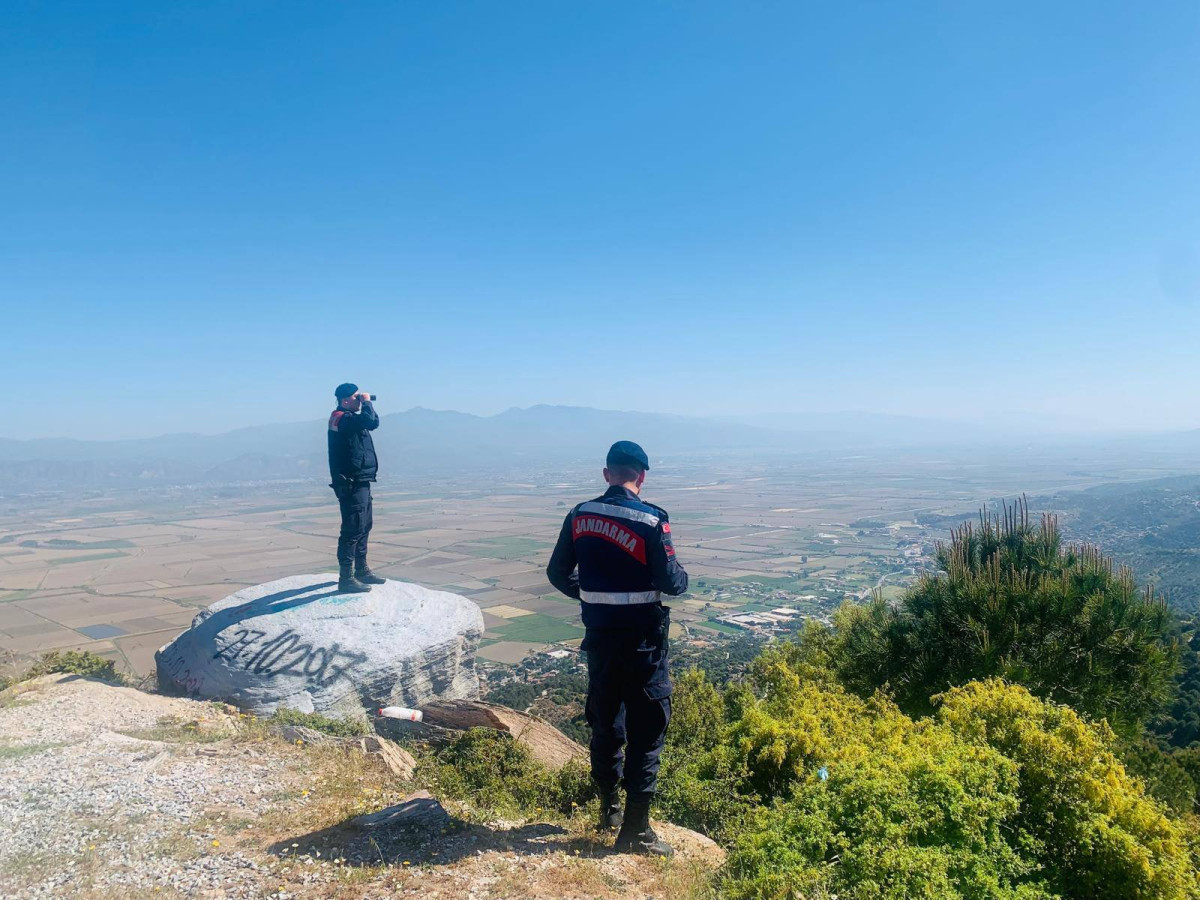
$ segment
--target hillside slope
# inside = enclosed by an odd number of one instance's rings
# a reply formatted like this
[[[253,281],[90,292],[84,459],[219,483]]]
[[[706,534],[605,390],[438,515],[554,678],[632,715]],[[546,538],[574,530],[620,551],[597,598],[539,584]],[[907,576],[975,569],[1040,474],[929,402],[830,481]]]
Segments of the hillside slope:
[[[46,676],[0,693],[0,893],[5,898],[278,898],[369,898],[407,895],[434,898],[657,898],[699,896],[721,852],[709,841],[682,829],[662,826],[681,854],[671,863],[607,853],[607,841],[593,833],[582,814],[567,820],[468,822],[464,811],[448,804],[450,818],[401,830],[356,828],[349,820],[404,800],[422,785],[398,780],[376,759],[340,746],[291,745],[252,721],[213,704],[160,696],[71,676]]]

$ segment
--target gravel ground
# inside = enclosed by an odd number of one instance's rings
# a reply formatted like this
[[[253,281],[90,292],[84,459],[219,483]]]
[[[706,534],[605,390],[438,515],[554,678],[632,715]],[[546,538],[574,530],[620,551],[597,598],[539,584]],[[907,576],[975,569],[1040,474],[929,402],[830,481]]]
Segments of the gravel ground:
[[[434,827],[367,832],[346,824],[349,816],[395,803],[411,785],[393,785],[363,757],[356,762],[372,789],[355,798],[361,784],[329,769],[331,757],[277,740],[250,742],[237,717],[214,704],[160,696],[68,676],[47,676],[0,695],[0,897],[13,900],[53,898],[208,898],[292,900],[364,900],[400,896],[476,900],[506,897],[653,900],[690,896],[722,855],[710,840],[666,824],[660,830],[681,852],[674,863],[608,854],[606,840],[582,828],[539,823],[470,824],[455,819],[446,829]]]
[[[204,812],[216,808],[251,818],[266,812],[273,796],[295,780],[285,759],[223,740],[219,749],[205,739],[234,731],[231,718],[210,704],[158,696],[67,676],[49,676],[27,684],[12,705],[0,710],[0,883],[6,898],[63,898],[109,887],[123,888],[133,895],[172,892],[192,896],[258,897],[259,863],[240,855],[203,855],[210,832]],[[170,730],[183,736],[195,731],[197,740],[171,741],[143,740],[128,734],[158,735]],[[182,724],[164,730],[162,720],[175,719]]]

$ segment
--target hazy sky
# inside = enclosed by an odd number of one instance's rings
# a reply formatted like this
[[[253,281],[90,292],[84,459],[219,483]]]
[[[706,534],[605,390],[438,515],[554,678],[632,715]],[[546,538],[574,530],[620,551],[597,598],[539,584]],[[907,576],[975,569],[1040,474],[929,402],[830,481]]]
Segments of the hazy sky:
[[[384,411],[417,405],[489,413],[514,405],[561,403],[694,414],[854,409],[975,419],[1013,410],[1129,427],[1200,427],[1200,3],[495,3],[404,2],[38,3],[8,0],[0,21],[0,361],[13,397],[0,436],[122,437],[312,418],[332,407],[332,386],[347,379],[382,394]]]

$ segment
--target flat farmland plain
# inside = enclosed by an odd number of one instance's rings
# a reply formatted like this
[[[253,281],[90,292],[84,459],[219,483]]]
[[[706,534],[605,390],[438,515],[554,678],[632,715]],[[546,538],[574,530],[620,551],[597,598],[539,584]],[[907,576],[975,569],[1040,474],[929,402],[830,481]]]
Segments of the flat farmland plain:
[[[690,594],[672,603],[678,635],[700,637],[744,628],[732,616],[779,611],[822,617],[845,598],[864,597],[877,588],[890,597],[932,564],[935,542],[947,536],[950,522],[1002,497],[1088,487],[1114,477],[1077,472],[1058,462],[963,463],[911,454],[900,457],[672,459],[655,465],[644,490],[645,498],[670,510],[674,541],[693,582]],[[313,481],[130,492],[76,497],[54,494],[0,498],[0,648],[14,667],[48,650],[85,649],[116,659],[122,668],[141,675],[152,671],[154,651],[184,629],[199,609],[241,588],[292,574],[333,571],[338,511],[330,490]],[[454,480],[395,479],[377,484],[370,563],[382,575],[462,594],[481,606],[486,628],[481,656],[506,665],[547,648],[577,646],[583,635],[577,603],[556,593],[543,573],[568,507],[603,493],[598,465],[557,472],[478,474]],[[1160,473],[1125,473],[1131,479]]]

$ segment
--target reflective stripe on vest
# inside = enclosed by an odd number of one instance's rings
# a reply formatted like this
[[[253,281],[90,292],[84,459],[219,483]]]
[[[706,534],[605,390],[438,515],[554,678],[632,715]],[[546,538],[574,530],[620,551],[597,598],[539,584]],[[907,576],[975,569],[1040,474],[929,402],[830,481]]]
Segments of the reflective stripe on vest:
[[[649,513],[617,505],[593,501],[582,503],[578,508],[580,512],[597,514],[607,516],[621,518],[637,522],[653,527],[657,526],[660,520],[657,516]]]
[[[661,591],[627,592],[600,592],[581,590],[580,595],[583,602],[606,605],[636,605],[659,602]]]

